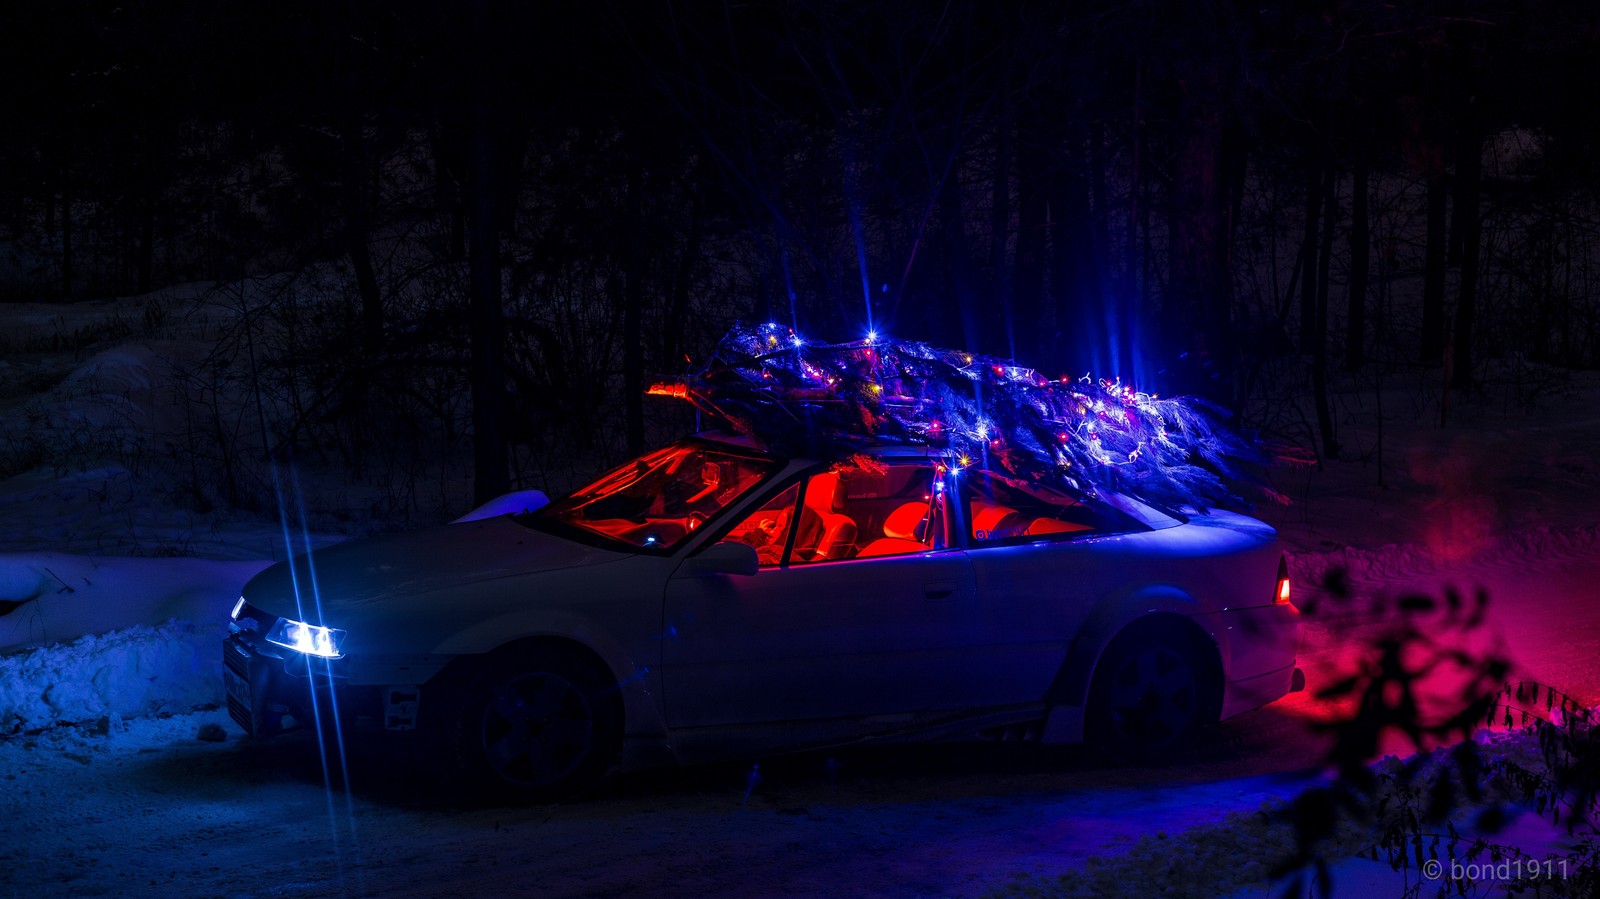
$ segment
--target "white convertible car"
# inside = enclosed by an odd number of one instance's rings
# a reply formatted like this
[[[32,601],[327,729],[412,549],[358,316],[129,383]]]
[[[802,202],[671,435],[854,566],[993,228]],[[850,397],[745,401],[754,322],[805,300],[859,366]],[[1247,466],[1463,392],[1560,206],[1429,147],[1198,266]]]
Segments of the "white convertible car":
[[[691,438],[622,465],[571,495],[534,510],[345,543],[271,567],[246,585],[222,653],[230,713],[251,734],[264,737],[298,726],[370,726],[406,732],[496,795],[541,798],[570,792],[610,769],[875,739],[1091,739],[1134,751],[1159,751],[1204,723],[1262,706],[1305,684],[1295,660],[1300,628],[1280,547],[1270,526],[1236,513],[1161,510],[1121,495],[1073,495],[985,470],[981,462],[950,469],[921,447],[882,447],[835,466],[764,453],[748,440],[712,434]]]

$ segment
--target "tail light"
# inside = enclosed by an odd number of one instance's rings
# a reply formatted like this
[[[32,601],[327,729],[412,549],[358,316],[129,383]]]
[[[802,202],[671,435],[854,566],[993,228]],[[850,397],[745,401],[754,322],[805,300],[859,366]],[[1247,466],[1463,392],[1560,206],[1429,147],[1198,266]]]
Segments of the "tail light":
[[[1280,556],[1274,599],[1275,604],[1294,608],[1291,599],[1291,584],[1288,572],[1286,556]]]

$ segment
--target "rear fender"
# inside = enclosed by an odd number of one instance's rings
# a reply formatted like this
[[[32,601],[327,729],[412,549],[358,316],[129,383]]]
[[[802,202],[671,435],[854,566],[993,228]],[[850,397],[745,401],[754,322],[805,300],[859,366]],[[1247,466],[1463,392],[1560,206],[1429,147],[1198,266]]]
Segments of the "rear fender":
[[[1193,621],[1216,640],[1214,635],[1200,617],[1200,606],[1193,596],[1173,585],[1147,585],[1101,601],[1072,640],[1062,665],[1046,697],[1051,705],[1084,706],[1093,672],[1105,649],[1116,635],[1133,623],[1150,615],[1166,613],[1175,614]]]
[[[1069,646],[1067,654],[1046,698],[1050,708],[1042,737],[1044,743],[1079,743],[1084,739],[1086,705],[1089,686],[1095,669],[1106,649],[1117,635],[1138,621],[1153,615],[1172,614],[1193,622],[1215,642],[1218,636],[1204,623],[1198,602],[1187,592],[1170,585],[1147,585],[1105,600],[1098,604]]]

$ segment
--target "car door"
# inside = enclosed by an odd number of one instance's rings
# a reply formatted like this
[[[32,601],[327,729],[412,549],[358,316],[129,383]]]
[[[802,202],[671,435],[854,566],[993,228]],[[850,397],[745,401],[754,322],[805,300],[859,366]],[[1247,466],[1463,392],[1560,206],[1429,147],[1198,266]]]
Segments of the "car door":
[[[1039,484],[1028,483],[999,473],[974,469],[961,476],[961,519],[978,589],[987,601],[981,627],[989,644],[1002,650],[1008,663],[993,676],[998,700],[1005,703],[1040,701],[1055,678],[1074,639],[1097,602],[1149,576],[1128,533],[1139,529],[1136,522],[1110,507]]]
[[[675,728],[914,713],[968,707],[982,694],[971,687],[996,660],[975,642],[971,623],[980,608],[970,562],[949,540],[942,474],[928,463],[818,473],[782,490],[723,537],[763,546],[763,567],[755,576],[695,575],[687,564],[670,579],[666,592],[663,677],[668,724]],[[784,543],[783,553],[769,549],[776,538]]]

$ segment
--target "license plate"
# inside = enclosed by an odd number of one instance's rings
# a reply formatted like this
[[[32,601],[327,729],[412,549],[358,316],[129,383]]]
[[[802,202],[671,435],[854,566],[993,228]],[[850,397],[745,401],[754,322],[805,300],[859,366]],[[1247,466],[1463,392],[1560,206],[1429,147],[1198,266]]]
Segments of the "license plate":
[[[230,668],[224,667],[223,671],[226,694],[246,709],[250,709],[252,705],[251,687],[248,681]]]

